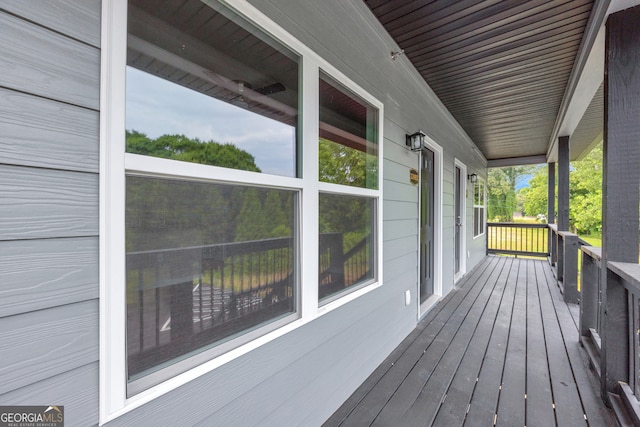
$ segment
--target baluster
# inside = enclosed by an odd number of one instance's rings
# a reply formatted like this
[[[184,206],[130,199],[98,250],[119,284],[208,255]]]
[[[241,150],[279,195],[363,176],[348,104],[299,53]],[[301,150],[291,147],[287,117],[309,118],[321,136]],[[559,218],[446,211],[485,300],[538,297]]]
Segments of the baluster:
[[[209,265],[210,281],[209,279],[210,295],[210,310],[211,326],[213,327],[215,323],[214,295],[214,291],[213,266],[214,261],[212,260]]]
[[[199,271],[198,287],[199,305],[199,315],[200,329],[202,332],[203,328],[203,296],[202,291],[203,285],[202,266],[202,262]]]
[[[138,294],[139,316],[139,337],[140,351],[142,351],[144,347],[144,296],[143,285],[144,287],[143,278],[143,272],[140,267],[138,270]]]

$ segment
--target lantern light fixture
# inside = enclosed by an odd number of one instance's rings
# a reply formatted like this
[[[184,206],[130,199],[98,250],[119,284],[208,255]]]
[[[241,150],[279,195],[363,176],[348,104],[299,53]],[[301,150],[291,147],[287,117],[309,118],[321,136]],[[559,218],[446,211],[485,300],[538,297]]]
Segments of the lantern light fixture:
[[[411,151],[421,151],[424,146],[424,142],[426,135],[423,131],[419,130],[419,131],[412,134],[411,135],[407,134],[406,137],[406,146],[410,147]]]

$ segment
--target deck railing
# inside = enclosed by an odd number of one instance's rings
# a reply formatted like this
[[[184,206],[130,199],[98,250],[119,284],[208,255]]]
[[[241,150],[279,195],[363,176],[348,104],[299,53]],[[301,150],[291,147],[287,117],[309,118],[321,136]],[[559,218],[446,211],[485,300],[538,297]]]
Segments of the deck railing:
[[[580,302],[580,298],[578,275],[580,270],[579,268],[580,248],[590,245],[576,234],[566,231],[559,231],[555,224],[548,225],[551,242],[549,260],[559,285],[561,292],[563,293],[565,302],[576,303]]]
[[[606,297],[602,288],[603,266],[601,248],[584,246],[581,249],[582,265],[581,269],[580,310],[580,341],[589,356],[593,368],[601,379],[601,390],[604,396],[608,390],[617,390],[617,394],[609,394],[609,398],[619,420],[626,420],[621,425],[629,422],[633,425],[640,425],[640,405],[637,399],[640,393],[640,264],[616,262],[606,262]],[[603,361],[603,345],[606,345],[606,355],[607,361]],[[603,374],[602,369],[607,369]]]
[[[575,234],[565,231],[558,231],[556,224],[516,223],[493,222],[487,224],[487,254],[548,257],[558,281],[558,284],[566,302],[578,303],[580,298],[578,290],[578,253],[581,246],[589,244]]]
[[[130,375],[134,375],[157,364],[197,349],[204,345],[225,339],[242,331],[295,310],[295,244],[293,238],[287,237],[182,248],[131,252],[127,254],[127,343]],[[344,252],[342,233],[320,234],[320,266],[319,289],[320,297],[340,290],[371,274],[369,236],[365,238],[348,252]]]
[[[539,256],[546,257],[549,255],[548,246],[548,233],[546,224],[515,223],[492,222],[487,224],[487,254],[500,254],[530,256]]]
[[[343,235],[339,233],[326,233],[320,235],[319,268],[319,298],[323,298],[350,286],[360,282],[365,279],[374,275],[371,269],[372,252],[373,248],[370,241],[370,235],[364,238],[345,253],[343,249]]]
[[[580,257],[581,255],[580,288],[580,341],[592,361],[592,365],[598,374],[600,370],[601,334],[602,293],[601,286],[601,248],[588,246],[581,246]]]
[[[201,347],[204,343],[217,341],[270,319],[292,311],[294,303],[294,243],[291,237],[253,241],[127,253],[128,304],[127,317],[127,345],[129,356],[129,374],[134,375],[158,363],[158,359],[167,360]]]

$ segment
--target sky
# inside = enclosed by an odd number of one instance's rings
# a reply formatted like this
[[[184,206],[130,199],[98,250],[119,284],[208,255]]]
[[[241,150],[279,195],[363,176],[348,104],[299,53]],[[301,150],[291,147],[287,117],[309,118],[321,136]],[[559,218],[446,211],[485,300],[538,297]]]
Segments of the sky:
[[[287,176],[295,176],[295,129],[290,126],[218,100],[131,67],[127,67],[126,102],[126,129],[140,131],[153,139],[165,134],[180,134],[205,141],[214,141],[220,143],[231,143],[253,155],[257,166],[265,173]]]

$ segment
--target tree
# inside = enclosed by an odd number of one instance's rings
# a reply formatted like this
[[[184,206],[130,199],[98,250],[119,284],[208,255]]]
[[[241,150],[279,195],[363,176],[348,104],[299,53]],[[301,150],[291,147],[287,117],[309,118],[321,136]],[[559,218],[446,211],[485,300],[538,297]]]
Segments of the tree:
[[[133,251],[183,247],[235,241],[240,213],[244,208],[245,222],[250,229],[240,230],[251,240],[268,237],[271,230],[263,231],[270,226],[261,223],[270,220],[271,228],[275,228],[274,221],[282,221],[286,226],[286,217],[272,210],[269,219],[261,215],[262,203],[259,195],[268,190],[255,190],[248,187],[223,184],[148,177],[128,176],[126,190],[127,251]],[[259,172],[252,155],[230,144],[220,144],[212,141],[203,142],[198,139],[190,139],[182,135],[164,135],[154,139],[140,132],[134,130],[126,132],[126,152]],[[255,227],[259,228],[258,235],[250,236]]]
[[[324,138],[320,138],[319,143],[319,179],[324,182],[334,183],[366,188],[370,188],[367,181],[377,182],[377,158],[370,154],[334,142]]]
[[[157,157],[185,161],[215,166],[219,166],[237,169],[260,172],[255,163],[255,158],[249,153],[230,144],[222,144],[212,141],[203,141],[197,138],[192,139],[182,135],[163,135],[155,139],[149,137],[143,133],[133,130],[126,130],[126,149],[128,153],[140,154]]]
[[[586,234],[601,233],[602,229],[602,164],[603,156],[602,145],[598,144],[582,161],[572,163],[573,169],[570,175],[570,210],[569,215],[570,223],[578,234]]]
[[[488,197],[488,219],[507,222],[513,221],[513,214],[516,210],[518,205],[516,195],[515,188],[519,177],[531,172],[532,168],[528,166],[520,166],[516,167],[493,168],[489,170],[487,187]]]
[[[579,234],[601,233],[602,224],[601,216],[602,208],[602,145],[598,144],[583,160],[571,163],[570,182],[570,211],[569,215],[570,227]],[[548,189],[547,168],[538,168],[529,183],[529,188],[521,190],[525,194],[524,209],[526,214],[533,216],[547,213],[547,195]]]
[[[523,200],[523,210],[526,215],[536,217],[539,215],[547,215],[548,181],[548,167],[538,167],[533,176],[529,181],[529,187],[521,189],[519,193]]]

